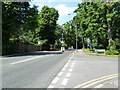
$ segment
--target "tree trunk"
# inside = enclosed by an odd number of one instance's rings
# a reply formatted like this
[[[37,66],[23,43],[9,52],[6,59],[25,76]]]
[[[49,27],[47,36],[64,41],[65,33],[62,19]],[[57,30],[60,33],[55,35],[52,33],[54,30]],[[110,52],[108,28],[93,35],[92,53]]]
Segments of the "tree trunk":
[[[111,41],[112,41],[112,29],[111,29],[111,24],[110,21],[107,21],[107,26],[108,26],[108,42],[109,42],[109,46],[111,44]],[[107,14],[110,14],[109,8],[107,9]],[[108,7],[109,7],[109,4],[108,4]],[[109,2],[108,2],[109,3]]]
[[[82,39],[83,44],[83,48],[85,48],[84,40],[84,36]]]
[[[109,41],[108,40],[110,46],[112,39],[112,32],[109,21],[108,24],[108,33],[109,37],[108,35]]]

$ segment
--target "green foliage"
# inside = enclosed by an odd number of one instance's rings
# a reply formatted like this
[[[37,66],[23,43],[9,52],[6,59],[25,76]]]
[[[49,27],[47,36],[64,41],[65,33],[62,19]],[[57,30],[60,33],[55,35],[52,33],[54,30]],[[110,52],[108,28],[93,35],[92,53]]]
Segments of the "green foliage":
[[[105,53],[108,55],[118,55],[120,53],[116,50],[116,46],[115,41],[111,41],[111,43],[108,47],[108,51],[107,49]]]
[[[75,28],[72,20],[70,21],[69,21],[62,25],[63,27],[64,40],[66,44],[66,47],[75,46],[75,42],[76,38],[75,39],[76,33],[76,28]]]
[[[63,27],[57,24],[55,31],[56,40],[55,41],[55,45],[57,46],[61,46],[61,42],[63,30]]]
[[[55,31],[57,23],[56,25],[56,23],[58,19],[59,15],[58,16],[58,11],[54,8],[49,8],[48,6],[44,6],[39,14],[39,21],[38,19],[39,23],[39,36],[41,36],[41,40],[47,39],[48,41],[47,40],[46,45],[55,44],[55,38],[56,40]]]
[[[94,50],[82,48],[82,50],[86,53],[93,53]]]
[[[38,11],[36,6],[30,7],[29,3],[27,2],[2,2],[2,42],[3,50],[2,48],[3,53],[7,53],[7,50],[12,50],[11,47],[12,49],[12,44],[17,43],[21,43],[32,44],[35,43],[31,40],[33,40],[35,36],[34,37],[35,33],[34,35],[35,30],[38,26],[38,20],[37,22],[38,15]]]
[[[120,8],[120,2],[104,2],[106,3],[100,2],[83,2],[78,4],[78,8],[74,11],[76,14],[76,15],[73,19],[74,24],[77,28],[78,26],[78,31],[80,32],[78,32],[80,35],[80,37],[82,40],[83,47],[84,45],[88,38],[89,40],[90,38],[90,42],[87,43],[91,43],[94,47],[99,48],[106,48],[108,46],[112,39],[116,41],[119,46],[118,42],[120,37],[120,26],[117,24],[120,23],[120,14],[119,16]]]
[[[106,53],[108,55],[118,55],[120,53],[116,50],[106,50],[105,54]]]

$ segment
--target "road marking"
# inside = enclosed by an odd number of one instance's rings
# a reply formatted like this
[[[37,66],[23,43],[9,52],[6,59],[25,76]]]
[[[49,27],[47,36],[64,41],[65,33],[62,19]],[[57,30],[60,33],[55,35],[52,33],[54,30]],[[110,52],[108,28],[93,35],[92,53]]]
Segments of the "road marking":
[[[1,60],[4,59],[10,59],[8,58],[0,58]]]
[[[72,70],[73,69],[69,69],[70,73]]]
[[[50,85],[46,88],[53,88],[55,86],[52,85]]]
[[[60,79],[57,77],[56,76],[52,82],[54,84]]]
[[[65,69],[68,65],[68,62],[64,67]]]
[[[61,71],[64,71],[66,69],[64,68],[63,67]]]
[[[70,66],[71,68],[75,66],[73,65]]]
[[[66,77],[70,77],[71,75],[71,73],[67,73],[66,76]]]
[[[52,81],[50,85],[49,84],[48,88],[53,87],[52,83],[53,84],[57,84],[56,83],[59,79],[59,75],[60,77],[63,73],[63,72],[66,68],[73,57],[74,54],[72,54],[72,55],[68,61],[63,67],[59,73],[57,75]],[[68,81],[67,77],[66,80],[65,78],[61,84],[63,85],[66,85]],[[66,75],[69,77],[71,75]],[[61,88],[63,88],[62,86]],[[71,70],[72,72],[72,69]],[[55,87],[56,86],[54,86],[54,87]]]
[[[113,76],[115,77],[110,77],[97,81],[87,85],[81,88],[86,88],[93,85],[103,81],[107,80],[118,77],[119,76]]]
[[[101,88],[103,85],[104,84],[100,84],[95,87],[93,88]]]
[[[73,61],[72,65],[76,64],[74,63]]]
[[[74,64],[76,61],[73,61]]]
[[[19,61],[12,63],[10,64],[13,65],[26,62],[29,61],[30,61],[37,58],[44,57],[42,56],[37,56],[39,57],[30,58],[25,60]]]
[[[73,57],[73,55],[72,55],[69,60],[68,62],[70,62],[70,61]]]
[[[68,78],[66,78],[62,81],[61,85],[66,85],[68,81]]]
[[[60,76],[64,73],[62,72],[60,72],[59,71],[58,76]]]
[[[116,76],[119,74],[111,74],[113,75],[109,75],[105,76],[95,79],[89,81],[81,84],[73,88],[79,88],[85,85],[93,82],[96,81],[109,77]]]

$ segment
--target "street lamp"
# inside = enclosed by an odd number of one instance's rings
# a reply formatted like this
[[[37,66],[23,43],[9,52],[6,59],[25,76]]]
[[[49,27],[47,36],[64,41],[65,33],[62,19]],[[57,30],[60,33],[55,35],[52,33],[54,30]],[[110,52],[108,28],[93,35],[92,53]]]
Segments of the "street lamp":
[[[78,37],[77,34],[77,30],[78,28],[76,26],[76,52],[77,50],[78,43],[77,42]]]
[[[61,51],[64,52],[65,51],[65,47],[63,46],[64,40],[63,42],[64,37],[63,39],[63,32],[62,34],[61,43],[62,43],[61,47]]]
[[[78,30],[77,32],[78,26],[78,21],[75,23],[77,23],[76,30],[76,50],[77,52],[78,44],[77,40],[78,38],[78,34],[77,36]],[[67,14],[70,15],[72,14]],[[77,17],[76,19],[78,19]]]

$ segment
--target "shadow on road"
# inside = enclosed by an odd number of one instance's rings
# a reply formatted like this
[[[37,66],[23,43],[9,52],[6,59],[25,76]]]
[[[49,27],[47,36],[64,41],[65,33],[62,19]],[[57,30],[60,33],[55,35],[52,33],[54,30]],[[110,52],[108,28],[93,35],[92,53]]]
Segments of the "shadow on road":
[[[58,51],[34,51],[36,52],[23,53],[16,54],[8,55],[3,55],[3,57],[11,57],[24,56],[34,56],[45,55],[58,54],[62,54],[64,52]]]
[[[37,51],[24,53],[21,53],[9,55],[4,55],[1,57],[12,57],[25,56],[33,56],[46,55],[57,54],[70,53],[74,52],[75,50],[76,49],[69,50],[71,49],[66,49],[65,52],[59,51],[61,50],[57,50],[45,51]]]

